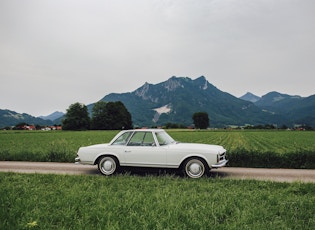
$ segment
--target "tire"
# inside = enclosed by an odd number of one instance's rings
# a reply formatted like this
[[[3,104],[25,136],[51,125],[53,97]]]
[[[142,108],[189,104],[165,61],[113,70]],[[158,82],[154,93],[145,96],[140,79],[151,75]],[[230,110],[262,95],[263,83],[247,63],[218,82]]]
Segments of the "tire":
[[[119,165],[117,159],[111,156],[105,156],[101,158],[100,159],[98,162],[98,168],[101,173],[102,174],[108,176],[112,175],[119,170]]]
[[[204,160],[197,158],[191,158],[187,160],[186,160],[183,166],[183,169],[186,176],[196,179],[196,178],[200,178],[209,172],[209,168],[205,162],[204,161]]]

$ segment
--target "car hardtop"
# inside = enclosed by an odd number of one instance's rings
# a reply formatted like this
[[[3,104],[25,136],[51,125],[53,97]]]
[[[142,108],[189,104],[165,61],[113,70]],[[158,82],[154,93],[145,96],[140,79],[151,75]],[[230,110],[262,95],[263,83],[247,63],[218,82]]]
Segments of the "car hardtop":
[[[156,132],[154,133],[163,132],[167,132],[163,129],[131,129],[129,130],[124,130],[120,131],[114,139],[121,135],[125,133],[129,133],[142,132]]]
[[[138,132],[154,132],[156,133],[161,132],[165,132],[165,133],[167,132],[163,129],[132,129],[128,130],[123,130],[118,133],[111,141],[109,144],[110,145],[112,145],[118,137],[119,137],[126,133],[133,133],[131,134]]]

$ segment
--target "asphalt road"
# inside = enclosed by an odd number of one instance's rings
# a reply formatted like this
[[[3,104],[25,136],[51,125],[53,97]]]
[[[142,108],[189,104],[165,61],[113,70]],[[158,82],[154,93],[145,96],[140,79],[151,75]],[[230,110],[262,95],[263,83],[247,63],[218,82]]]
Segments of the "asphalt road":
[[[310,182],[315,183],[315,170],[297,169],[279,169],[245,168],[227,167],[217,169],[213,169],[211,172],[211,177],[229,178],[238,179],[250,179],[265,180],[281,182],[292,182],[296,181],[305,182]],[[5,161],[0,161],[0,172],[34,173],[53,174],[85,175],[101,175],[98,171],[96,166],[82,165],[71,163],[63,163],[41,162],[27,162]],[[137,172],[135,173],[143,176],[143,171]]]

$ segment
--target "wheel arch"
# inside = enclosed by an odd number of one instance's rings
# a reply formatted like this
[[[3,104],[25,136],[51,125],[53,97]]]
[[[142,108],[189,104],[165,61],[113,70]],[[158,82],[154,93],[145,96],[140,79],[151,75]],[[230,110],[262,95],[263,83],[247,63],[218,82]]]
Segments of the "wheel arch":
[[[181,169],[184,167],[185,163],[186,162],[191,159],[195,159],[194,158],[201,160],[204,163],[208,170],[212,169],[211,168],[208,162],[203,156],[197,155],[190,155],[192,156],[188,156],[182,160],[179,166],[180,170]]]
[[[94,161],[94,165],[97,165],[102,158],[106,156],[109,156],[114,158],[119,166],[120,166],[120,162],[118,158],[115,154],[107,153],[103,153],[99,155],[98,155]]]

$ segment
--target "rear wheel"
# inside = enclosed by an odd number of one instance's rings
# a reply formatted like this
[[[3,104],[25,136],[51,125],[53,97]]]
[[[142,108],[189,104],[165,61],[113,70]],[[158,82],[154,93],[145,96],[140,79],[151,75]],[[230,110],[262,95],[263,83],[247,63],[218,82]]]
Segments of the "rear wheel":
[[[100,172],[104,175],[109,176],[113,174],[118,170],[119,166],[118,162],[115,157],[109,156],[105,156],[101,158],[98,163],[98,168]]]
[[[187,160],[186,160],[183,166],[184,171],[185,175],[191,178],[199,178],[206,174],[209,169],[205,162],[201,159],[197,158],[191,158]]]

